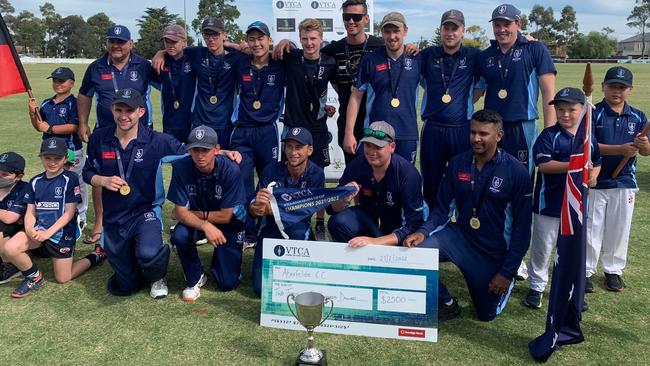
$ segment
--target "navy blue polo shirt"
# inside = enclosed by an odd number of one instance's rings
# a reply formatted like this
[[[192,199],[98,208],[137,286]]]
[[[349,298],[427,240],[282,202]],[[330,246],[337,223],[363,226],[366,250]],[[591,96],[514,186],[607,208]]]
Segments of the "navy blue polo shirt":
[[[229,129],[230,119],[234,110],[234,99],[236,92],[236,78],[234,66],[238,59],[247,57],[239,52],[226,48],[224,53],[217,55],[212,54],[207,47],[186,47],[183,54],[191,63],[193,73],[196,78],[196,92],[192,114],[192,127],[205,125],[217,130]],[[210,102],[211,96],[217,96],[217,101],[216,105]]]
[[[395,130],[397,140],[418,140],[417,114],[418,90],[421,77],[421,56],[408,56],[405,51],[397,60],[389,59],[385,47],[378,49],[362,58],[357,81],[355,85],[356,88],[367,93],[367,103],[366,108],[368,112],[366,117],[365,126],[374,121],[387,121]],[[391,77],[393,88],[397,88],[396,95],[400,103],[396,109],[390,105],[393,95],[391,84]]]
[[[501,274],[508,278],[513,278],[529,246],[532,216],[532,183],[527,169],[516,159],[501,149],[491,161],[484,165],[481,171],[476,174],[473,164],[473,151],[469,150],[454,157],[449,163],[439,190],[437,198],[428,221],[418,230],[426,235],[430,235],[441,226],[447,224],[455,210],[456,222],[467,241],[479,250],[494,258],[498,262],[502,262]],[[469,224],[475,203],[479,201],[479,191],[483,191],[483,200],[478,211],[480,226],[479,230],[472,229]],[[475,190],[472,191],[471,178],[475,178]]]
[[[196,78],[193,72],[192,64],[185,54],[177,60],[168,55],[165,55],[165,66],[159,75],[154,75],[161,87],[161,97],[162,121],[164,127],[174,129],[188,129],[191,127],[192,115],[192,110],[194,102],[194,96],[196,88]],[[174,107],[176,101],[178,102],[179,108]]]
[[[620,115],[611,109],[604,99],[594,107],[596,107],[593,113],[593,127],[596,139],[600,144],[613,145],[620,145],[632,142],[637,134],[641,133],[648,122],[645,114],[641,111],[625,103],[623,111]],[[628,188],[637,188],[636,171],[636,157],[631,158],[616,178],[612,178],[612,174],[622,159],[622,156],[604,155],[602,158],[602,166],[595,189]]]
[[[421,113],[423,121],[433,122],[440,125],[450,127],[466,127],[474,111],[473,94],[475,87],[479,87],[478,60],[479,49],[467,47],[462,47],[452,55],[445,53],[442,46],[432,46],[426,48],[421,52],[422,64],[422,74],[424,78],[425,92],[422,102]],[[446,104],[441,100],[447,91],[447,87],[452,101]]]
[[[0,210],[4,210],[15,213],[20,215],[21,217],[25,215],[27,203],[25,202],[26,194],[29,195],[30,185],[26,182],[22,181],[18,181],[12,189],[4,198],[0,199]]]
[[[485,108],[498,112],[502,117],[504,122],[517,122],[538,119],[537,103],[539,92],[539,85],[538,76],[550,73],[556,74],[556,70],[549,52],[542,42],[534,41],[529,41],[520,33],[515,43],[507,53],[503,54],[495,40],[491,40],[491,46],[481,52],[478,57],[481,76],[487,84],[485,96]],[[498,93],[501,88],[508,90],[506,99],[499,99]],[[499,61],[503,65],[500,73]],[[504,77],[504,82],[502,82],[502,73]]]
[[[238,58],[235,67],[235,71],[239,87],[239,94],[235,101],[235,110],[232,116],[232,121],[235,126],[246,127],[252,127],[271,124],[276,122],[283,109],[285,86],[285,71],[283,62],[275,61],[270,58],[268,65],[258,69],[252,65],[252,56]],[[258,109],[254,109],[253,105],[256,100],[260,102],[262,106]]]
[[[420,174],[410,162],[396,154],[392,154],[390,164],[383,179],[378,182],[374,180],[371,167],[364,156],[357,157],[347,165],[339,182],[339,186],[343,186],[352,181],[356,182],[360,188],[358,195],[359,199],[359,205],[370,218],[379,223],[379,230],[384,234],[395,233],[400,244],[406,236],[416,231],[426,219],[428,214],[428,209],[422,197],[422,180]]]
[[[217,211],[223,209],[233,208],[233,218],[243,222],[246,215],[245,206],[246,200],[245,191],[241,182],[241,176],[239,166],[225,156],[219,155],[215,157],[215,169],[211,174],[205,175],[196,169],[191,156],[187,156],[173,163],[172,176],[167,197],[174,205],[185,207],[193,211]]]
[[[554,125],[544,129],[537,138],[533,148],[533,157],[535,165],[538,166],[551,160],[561,162],[569,162],[575,137],[558,123]],[[533,212],[547,216],[559,218],[562,205],[562,200],[566,184],[566,173],[560,174],[555,174],[541,173],[538,168],[534,194]],[[601,166],[601,158],[597,143],[592,138],[592,162],[594,166]]]
[[[110,126],[114,125],[114,121],[111,109],[112,102],[117,90],[128,88],[132,88],[138,91],[146,99],[146,113],[139,119],[142,125],[150,127],[153,125],[151,113],[152,111],[150,100],[150,89],[149,85],[155,78],[155,73],[149,61],[133,52],[131,52],[130,58],[126,65],[120,70],[113,65],[109,56],[105,54],[100,58],[91,63],[88,67],[86,71],[80,88],[79,93],[89,97],[96,96],[96,101],[97,127]]]
[[[122,225],[128,223],[133,217],[143,214],[151,209],[164,203],[164,192],[161,163],[171,161],[177,156],[186,154],[185,147],[177,140],[169,135],[153,131],[139,125],[137,138],[129,142],[126,149],[122,149],[113,129],[109,128],[98,129],[91,135],[87,150],[88,158],[83,170],[83,179],[89,185],[94,175],[109,176],[121,176],[117,163],[117,152],[121,157],[124,172],[126,176],[131,160],[133,165],[131,175],[126,179],[131,189],[130,195],[124,196],[117,192],[102,189],[102,199],[104,207],[103,216],[105,223],[111,225]]]
[[[81,197],[78,176],[73,172],[65,171],[53,178],[47,178],[45,172],[33,177],[30,182],[30,189],[25,199],[25,203],[35,205],[35,210],[36,222],[35,226],[41,230],[47,230],[60,218],[65,214],[65,204],[81,203]],[[63,246],[70,247],[74,246],[78,229],[75,210],[75,216],[61,229],[54,234],[49,240],[53,243]]]
[[[40,113],[43,120],[47,122],[51,126],[70,124],[78,125],[77,100],[73,95],[70,95],[62,101],[58,103],[55,102],[55,97],[52,97],[43,101],[40,108]],[[53,137],[59,137],[66,140],[69,148],[76,151],[82,149],[82,142],[77,133],[71,134],[53,134],[43,133],[43,140]]]

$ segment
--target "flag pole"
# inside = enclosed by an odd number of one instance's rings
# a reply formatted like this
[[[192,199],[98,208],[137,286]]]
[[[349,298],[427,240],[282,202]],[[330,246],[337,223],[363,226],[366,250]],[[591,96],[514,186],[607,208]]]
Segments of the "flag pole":
[[[592,122],[592,95],[594,88],[594,83],[592,70],[591,63],[587,63],[583,79],[583,85],[582,89],[585,94],[586,99],[586,103],[585,120],[588,124],[589,128],[585,132],[590,143],[588,145],[587,152],[587,156],[589,163],[589,174],[593,168],[591,165],[591,150]],[[588,185],[586,189],[589,189]],[[587,176],[587,181],[589,178]]]

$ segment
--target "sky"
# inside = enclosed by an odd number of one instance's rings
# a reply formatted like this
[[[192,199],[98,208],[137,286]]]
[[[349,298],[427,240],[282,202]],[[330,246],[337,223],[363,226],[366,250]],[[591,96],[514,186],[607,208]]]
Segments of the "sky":
[[[451,0],[374,0],[374,16],[378,21],[389,11],[401,11],[406,18],[409,28],[407,40],[413,42],[423,37],[427,39],[433,38],[434,28],[438,27],[441,15],[445,10],[456,8],[464,12],[467,26],[478,24],[486,30],[490,30],[489,15],[499,3],[485,0],[469,0],[462,2]],[[195,19],[199,0],[122,0],[100,1],[78,0],[9,0],[17,11],[27,10],[40,16],[39,6],[48,1],[54,5],[57,12],[62,15],[80,15],[86,18],[99,12],[105,12],[116,23],[126,25],[130,29],[134,39],[137,39],[137,29],[136,20],[143,15],[146,8],[166,6],[169,11],[183,16],[185,6],[188,23]],[[522,0],[511,2],[527,15],[535,3],[546,7],[551,6],[555,11],[555,18],[559,19],[561,9],[571,2],[576,12],[580,32],[600,31],[605,26],[612,28],[616,32],[612,35],[620,41],[636,34],[635,30],[626,26],[627,18],[635,4],[635,0],[617,0],[561,1]],[[234,4],[238,7],[241,15],[237,22],[242,29],[255,20],[262,20],[271,25],[274,0],[235,0]],[[488,31],[488,37],[492,39],[492,33]]]

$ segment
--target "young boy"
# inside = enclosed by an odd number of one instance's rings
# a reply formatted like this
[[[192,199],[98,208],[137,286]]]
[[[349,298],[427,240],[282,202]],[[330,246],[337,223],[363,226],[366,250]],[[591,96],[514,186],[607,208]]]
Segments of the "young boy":
[[[69,149],[74,150],[75,158],[75,164],[71,169],[79,178],[82,203],[77,207],[79,224],[82,231],[85,226],[87,206],[87,186],[80,178],[85,161],[85,157],[81,140],[77,133],[78,128],[77,101],[71,92],[75,82],[75,76],[71,69],[64,67],[59,67],[54,70],[48,78],[52,78],[52,85],[55,95],[48,99],[44,100],[39,109],[35,99],[29,100],[29,111],[32,124],[36,130],[43,133],[43,139],[58,137],[65,139]],[[43,122],[38,121],[36,113],[40,113]]]
[[[21,180],[24,174],[25,162],[24,158],[15,152],[5,152],[0,155],[0,247],[18,232],[23,230],[23,219],[26,209],[26,205],[24,201],[25,194],[29,188],[29,184]],[[4,284],[20,274],[18,269],[10,263],[5,263],[0,252],[0,284]]]
[[[542,295],[548,280],[549,263],[552,251],[556,244],[559,230],[562,199],[566,183],[566,178],[572,147],[582,119],[585,97],[581,90],[574,88],[565,88],[560,90],[549,104],[554,106],[557,117],[557,123],[553,126],[545,128],[537,139],[533,147],[533,159],[538,168],[534,194],[533,211],[533,228],[530,260],[528,265],[528,269],[530,289],[524,301],[524,305],[536,309],[541,308]],[[589,182],[590,186],[594,186],[600,169],[600,155],[597,144],[592,140],[592,162],[594,167],[590,172]]]
[[[619,66],[608,69],[602,85],[604,100],[597,104],[593,114],[594,118],[594,131],[603,157],[602,170],[594,189],[589,192],[589,213],[586,261],[586,282],[585,291],[590,293],[595,291],[591,278],[596,271],[601,247],[604,251],[602,262],[605,278],[604,283],[607,290],[620,292],[625,288],[621,275],[626,263],[628,243],[634,206],[635,194],[638,189],[636,182],[636,153],[645,156],[650,155],[650,144],[647,136],[640,133],[646,127],[647,119],[644,113],[630,106],[626,101],[631,93],[633,76],[630,70]],[[613,172],[624,157],[630,158],[618,176],[614,178]]]
[[[76,207],[81,200],[77,175],[64,169],[67,158],[67,143],[63,138],[54,137],[44,140],[41,146],[40,155],[45,171],[31,179],[26,197],[27,208],[24,220],[25,232],[19,232],[0,247],[1,255],[18,268],[25,277],[21,283],[12,293],[13,298],[23,298],[42,286],[45,281],[42,274],[34,264],[26,252],[40,248],[53,258],[54,277],[58,283],[68,282],[102,260],[104,256],[93,252],[81,260],[73,263],[74,252],[77,232]]]

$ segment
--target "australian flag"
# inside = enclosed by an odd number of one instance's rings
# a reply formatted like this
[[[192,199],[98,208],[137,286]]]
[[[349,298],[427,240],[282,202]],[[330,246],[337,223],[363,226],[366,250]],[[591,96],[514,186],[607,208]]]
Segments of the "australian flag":
[[[529,343],[529,350],[532,357],[538,361],[545,362],[557,348],[563,345],[581,343],[584,339],[580,326],[581,315],[584,299],[586,252],[586,230],[589,165],[591,150],[591,105],[586,103],[585,107],[586,112],[577,133],[573,144],[566,181],[562,204],[560,222],[560,232],[558,236],[545,333]]]

